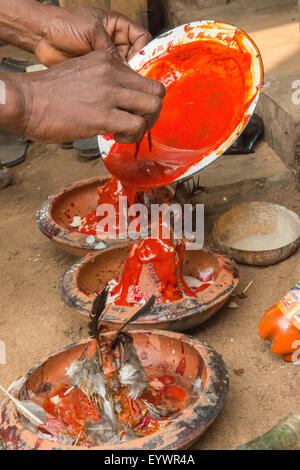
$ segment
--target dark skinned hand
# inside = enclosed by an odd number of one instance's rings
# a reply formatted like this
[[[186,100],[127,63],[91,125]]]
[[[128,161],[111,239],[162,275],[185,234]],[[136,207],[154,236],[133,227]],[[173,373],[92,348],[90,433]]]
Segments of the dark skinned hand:
[[[83,8],[72,8],[54,9],[55,13],[48,19],[44,29],[44,35],[35,48],[35,53],[44,65],[49,66],[63,61],[68,58],[77,57],[88,53],[95,50],[108,52],[117,58],[125,62],[129,60],[151,40],[151,35],[144,28],[132,22],[125,16],[120,13],[112,11],[107,11],[96,8],[87,7]]]
[[[32,140],[49,143],[71,141],[75,139],[91,137],[100,134],[114,134],[115,140],[120,143],[133,143],[139,141],[147,130],[152,128],[159,116],[165,91],[165,87],[160,82],[141,76],[107,52],[94,51],[84,56],[68,60],[60,64],[55,65],[44,71],[26,74],[9,74],[14,81],[13,91],[18,90],[19,95],[10,100],[16,103],[22,118],[18,118],[20,125],[17,130]]]

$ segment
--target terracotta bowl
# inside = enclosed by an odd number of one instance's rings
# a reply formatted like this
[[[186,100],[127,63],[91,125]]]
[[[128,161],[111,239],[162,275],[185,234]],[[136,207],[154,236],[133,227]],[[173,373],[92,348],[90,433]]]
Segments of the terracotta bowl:
[[[48,237],[56,246],[76,256],[83,256],[90,252],[95,253],[107,248],[119,245],[120,241],[116,240],[95,240],[89,243],[87,241],[87,235],[68,228],[74,216],[84,216],[96,209],[98,197],[97,188],[107,182],[110,177],[96,177],[72,184],[60,190],[55,194],[50,196],[46,199],[37,213],[37,223],[42,233]],[[165,202],[165,196],[167,195],[172,197],[174,193],[170,186],[153,190],[149,193],[151,202],[156,203],[160,203]]]
[[[184,274],[197,277],[198,269],[204,270],[211,267],[214,269],[216,277],[215,283],[198,294],[197,298],[187,298],[174,302],[156,305],[149,314],[139,318],[130,325],[135,328],[145,328],[166,329],[176,331],[184,331],[204,322],[220,309],[237,286],[239,279],[239,272],[237,266],[228,258],[216,253],[203,250],[196,251],[186,251],[184,265]],[[91,254],[82,259],[67,270],[60,281],[60,289],[62,297],[65,303],[79,312],[88,321],[95,294],[103,289],[109,280],[120,279],[129,249],[128,245],[108,249],[95,255]],[[137,307],[124,307],[109,305],[104,318],[105,325],[112,330],[119,327],[127,317],[133,314]]]
[[[191,392],[191,388],[198,377],[202,380],[202,385],[198,395],[191,402],[167,427],[151,435],[120,444],[94,448],[94,450],[108,449],[113,450],[173,450],[187,448],[204,433],[216,418],[222,409],[228,388],[228,374],[222,358],[208,346],[183,334],[161,331],[130,331],[139,356],[144,367],[150,366],[157,367],[163,362],[170,373],[175,374],[177,365],[184,358],[187,365],[183,376],[187,392]],[[40,400],[48,397],[53,387],[63,382],[66,372],[66,368],[83,354],[88,356],[95,353],[95,340],[88,339],[72,345],[60,352],[46,359],[31,369],[27,374],[12,385],[10,391],[14,396],[20,399],[28,399],[28,392],[33,392]],[[1,415],[0,434],[9,450],[72,450],[85,448],[58,444],[42,438],[25,428],[20,422],[14,403],[5,398],[1,405]]]
[[[240,263],[251,265],[264,266],[275,264],[285,259],[293,253],[300,246],[300,218],[296,213],[280,205],[268,202],[251,202],[241,204],[232,208],[223,214],[216,222],[213,231],[214,240],[218,249],[235,260]]]

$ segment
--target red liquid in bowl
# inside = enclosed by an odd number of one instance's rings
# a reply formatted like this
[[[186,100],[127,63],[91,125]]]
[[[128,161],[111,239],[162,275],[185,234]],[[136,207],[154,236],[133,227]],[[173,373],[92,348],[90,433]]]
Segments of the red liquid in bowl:
[[[240,123],[247,121],[249,117],[244,115],[254,97],[252,96],[253,78],[251,71],[252,62],[251,55],[239,45],[237,32],[235,38],[231,40],[231,47],[227,42],[222,43],[216,40],[207,39],[173,47],[157,58],[147,63],[139,73],[163,82],[167,88],[167,92],[160,118],[151,132],[153,144],[151,152],[146,137],[142,141],[137,158],[135,158],[135,145],[114,144],[105,162],[110,172],[126,185],[142,188],[162,186],[173,181],[183,174],[193,165],[215,150],[230,137]]]

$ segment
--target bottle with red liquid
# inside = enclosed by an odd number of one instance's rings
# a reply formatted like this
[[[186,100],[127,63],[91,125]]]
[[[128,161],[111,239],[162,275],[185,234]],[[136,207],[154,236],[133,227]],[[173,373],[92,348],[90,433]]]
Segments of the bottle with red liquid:
[[[300,360],[300,280],[291,290],[272,307],[266,312],[261,321],[259,327],[259,333],[262,338],[271,341],[271,351],[278,355],[282,355],[284,360],[288,362],[294,362]]]

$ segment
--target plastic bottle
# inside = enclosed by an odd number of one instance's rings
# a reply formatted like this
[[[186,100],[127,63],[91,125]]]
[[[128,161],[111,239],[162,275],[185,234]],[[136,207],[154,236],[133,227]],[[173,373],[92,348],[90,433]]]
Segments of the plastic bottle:
[[[282,355],[284,360],[288,362],[295,362],[300,360],[300,280],[288,293],[266,312],[261,321],[259,327],[259,333],[262,339],[266,339],[272,342],[271,347],[271,351],[278,355]]]

